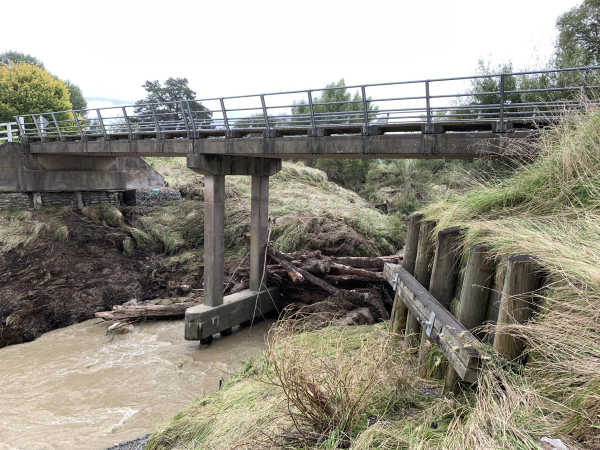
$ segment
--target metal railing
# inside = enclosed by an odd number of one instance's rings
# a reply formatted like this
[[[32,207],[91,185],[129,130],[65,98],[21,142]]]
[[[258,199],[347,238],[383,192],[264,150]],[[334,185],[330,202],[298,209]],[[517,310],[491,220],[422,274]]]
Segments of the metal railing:
[[[128,139],[177,137],[234,136],[236,129],[260,129],[266,137],[275,136],[278,129],[303,129],[316,135],[319,127],[361,128],[361,133],[370,135],[373,124],[424,124],[424,133],[434,132],[436,121],[496,121],[496,132],[507,131],[507,121],[553,121],[567,112],[580,111],[587,102],[596,102],[596,94],[600,88],[600,66],[573,68],[375,84],[325,88],[251,95],[131,105],[96,109],[64,111],[16,116],[21,138],[36,140],[76,140],[124,138]]]
[[[19,129],[16,122],[12,122],[8,123],[0,123],[0,142],[6,141],[11,142],[19,139]]]

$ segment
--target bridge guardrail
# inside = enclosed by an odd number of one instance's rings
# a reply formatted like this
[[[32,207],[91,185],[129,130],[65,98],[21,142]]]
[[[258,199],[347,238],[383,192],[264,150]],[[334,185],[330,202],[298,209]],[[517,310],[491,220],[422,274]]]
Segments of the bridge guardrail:
[[[19,139],[19,129],[16,122],[12,122],[8,123],[0,123],[0,143],[6,141],[11,142]]]
[[[435,133],[435,123],[445,121],[496,121],[495,132],[506,132],[508,121],[552,122],[566,112],[579,111],[586,102],[596,102],[600,86],[600,66],[573,68],[386,83],[279,92],[264,94],[140,104],[96,109],[63,111],[16,116],[21,138],[35,140],[75,140],[123,138],[142,138],[234,136],[236,130],[257,128],[266,137],[272,137],[281,129],[302,129],[305,134],[317,135],[319,127],[352,126],[361,128],[361,133],[369,135],[373,126],[379,124],[423,124],[423,133]],[[353,95],[347,91],[357,89]]]

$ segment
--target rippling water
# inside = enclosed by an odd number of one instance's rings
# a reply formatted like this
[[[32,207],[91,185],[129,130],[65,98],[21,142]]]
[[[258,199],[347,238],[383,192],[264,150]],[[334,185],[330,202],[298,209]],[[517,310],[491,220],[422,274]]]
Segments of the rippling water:
[[[252,329],[244,328],[225,338],[215,339],[208,348],[183,339],[184,321],[157,322],[135,325],[132,333],[115,336],[112,340],[104,335],[108,324],[92,320],[45,334],[36,341],[0,349],[0,450],[24,450],[103,449],[113,444],[142,436],[186,406],[194,396],[209,394],[218,389],[220,380],[228,378],[228,373],[237,370],[244,358],[258,354],[266,348],[265,336],[272,322],[258,322]]]

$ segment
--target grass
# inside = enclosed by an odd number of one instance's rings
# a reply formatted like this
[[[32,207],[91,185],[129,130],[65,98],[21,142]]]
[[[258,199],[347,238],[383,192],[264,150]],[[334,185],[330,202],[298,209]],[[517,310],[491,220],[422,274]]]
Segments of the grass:
[[[293,251],[301,249],[320,250],[327,254],[366,255],[393,254],[400,245],[404,223],[396,217],[384,215],[355,193],[330,182],[324,172],[300,164],[284,163],[282,170],[270,179],[270,207],[269,212],[273,226],[271,238],[282,251]],[[185,158],[147,158],[148,162],[166,178],[169,186],[180,190],[184,198],[181,204],[155,209],[137,219],[136,226],[161,245],[164,252],[171,255],[203,247],[204,211],[201,201],[204,197],[203,178],[185,167]],[[230,176],[226,180],[225,223],[225,245],[230,258],[240,258],[248,250],[244,235],[250,231],[250,177]]]
[[[474,243],[488,242],[494,257],[500,259],[519,254],[534,254],[548,277],[548,285],[536,320],[522,325],[513,325],[506,331],[525,339],[530,357],[519,378],[503,380],[502,387],[522,399],[523,415],[505,416],[500,420],[492,421],[483,435],[491,442],[498,442],[497,436],[510,430],[518,448],[536,449],[541,436],[559,437],[572,443],[570,448],[599,448],[600,439],[600,240],[600,112],[592,110],[586,114],[565,117],[562,123],[549,132],[543,133],[534,147],[539,156],[531,163],[521,164],[514,176],[495,183],[474,181],[475,190],[465,195],[455,196],[425,208],[426,215],[437,221],[437,229],[458,225],[465,228],[463,247],[465,254]],[[479,392],[474,405],[475,411],[485,411],[493,406],[488,392]],[[501,370],[494,370],[484,376],[498,379]],[[542,430],[534,425],[544,423]]]
[[[373,425],[392,418],[404,417],[406,412],[422,401],[418,393],[419,384],[412,381],[406,373],[412,370],[408,355],[397,350],[384,324],[373,326],[349,327],[329,327],[319,331],[288,335],[285,325],[272,330],[267,351],[259,357],[246,361],[243,368],[225,384],[224,388],[208,397],[196,399],[189,408],[176,416],[152,435],[146,448],[151,450],[166,449],[221,449],[306,448],[333,449],[362,435]]]

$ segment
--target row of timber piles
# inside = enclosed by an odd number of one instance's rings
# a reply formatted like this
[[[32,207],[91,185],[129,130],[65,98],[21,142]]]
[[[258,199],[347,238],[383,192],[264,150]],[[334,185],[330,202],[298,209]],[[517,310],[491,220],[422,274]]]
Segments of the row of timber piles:
[[[528,322],[535,310],[536,300],[541,284],[541,274],[534,257],[526,255],[514,256],[505,261],[495,261],[489,252],[488,246],[484,243],[474,245],[469,249],[467,262],[461,265],[460,245],[461,229],[457,227],[443,230],[434,235],[435,223],[425,218],[423,214],[413,214],[409,219],[409,223],[402,267],[409,274],[443,307],[452,311],[457,321],[477,339],[492,344],[495,350],[509,361],[520,364],[525,343],[508,330],[509,326]],[[421,376],[445,376],[445,392],[458,392],[461,377],[453,367],[453,359],[449,357],[447,362],[434,368],[429,358],[431,339],[426,332],[428,321],[414,317],[396,289],[389,329],[394,333],[405,335],[405,347],[419,347],[419,370]]]

